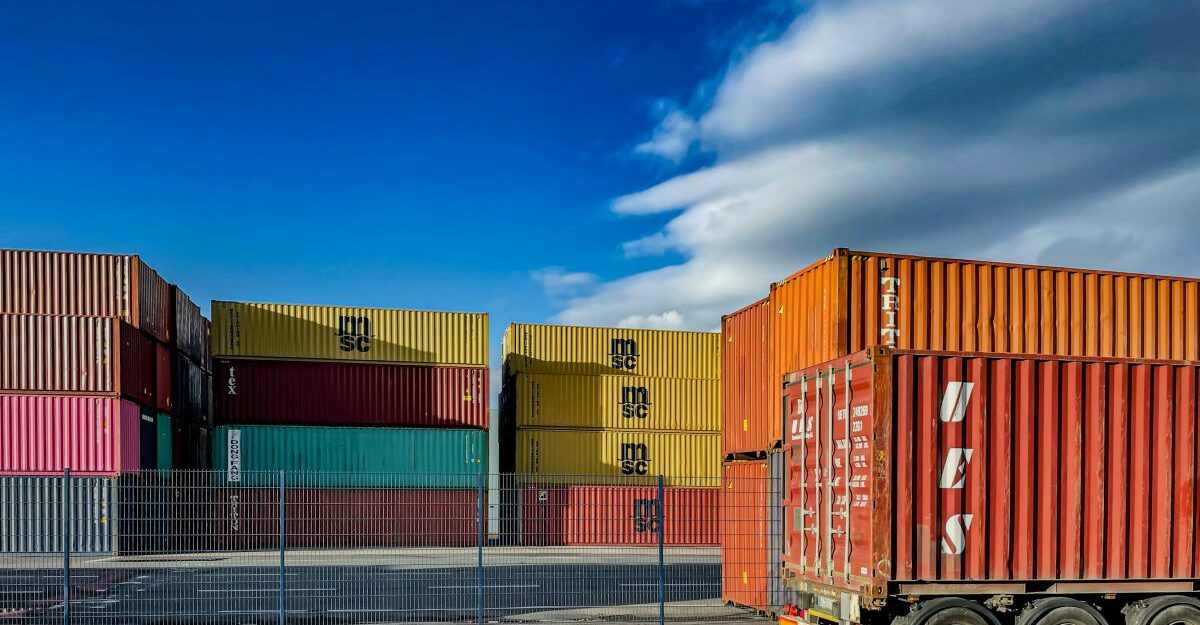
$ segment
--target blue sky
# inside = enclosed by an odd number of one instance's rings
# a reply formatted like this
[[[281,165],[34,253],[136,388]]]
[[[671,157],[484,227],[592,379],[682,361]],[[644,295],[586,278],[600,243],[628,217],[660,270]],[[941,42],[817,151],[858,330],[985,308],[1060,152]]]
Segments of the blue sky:
[[[765,295],[770,284],[837,247],[1197,275],[1200,174],[1200,4],[1125,0],[1098,5],[1084,0],[849,0],[798,2],[607,0],[600,2],[21,3],[7,7],[0,35],[0,246],[139,253],[200,301],[218,298],[484,311],[492,313],[494,350],[511,320],[714,330],[721,315]]]

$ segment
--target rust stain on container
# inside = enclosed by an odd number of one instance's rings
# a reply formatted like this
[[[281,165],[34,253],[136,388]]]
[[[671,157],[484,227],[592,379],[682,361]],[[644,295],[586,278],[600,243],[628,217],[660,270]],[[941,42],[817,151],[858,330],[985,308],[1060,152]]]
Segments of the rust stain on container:
[[[1197,420],[1200,365],[1174,361],[910,351],[873,348],[789,375],[786,399],[795,434],[789,436],[790,476],[785,518],[800,520],[788,526],[790,550],[784,564],[802,580],[877,596],[893,581],[985,581],[1117,579],[1189,579],[1195,577]],[[796,531],[796,525],[819,528],[816,533]]]

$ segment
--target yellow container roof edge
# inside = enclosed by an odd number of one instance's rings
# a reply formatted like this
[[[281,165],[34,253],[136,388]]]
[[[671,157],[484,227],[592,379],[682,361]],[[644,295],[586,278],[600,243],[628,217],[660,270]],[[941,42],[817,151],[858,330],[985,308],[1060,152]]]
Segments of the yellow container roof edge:
[[[489,312],[442,310],[436,309],[400,308],[355,305],[349,304],[318,304],[291,302],[273,302],[214,299],[210,302],[210,311],[213,304],[235,304],[253,306],[295,306],[315,308],[346,308],[364,310],[390,311],[422,313],[489,316]]]
[[[710,335],[715,334],[719,335],[720,331],[682,330],[673,330],[649,328],[622,327],[612,326],[593,326],[566,324],[533,323],[521,322],[511,322],[506,329],[506,335],[509,328],[510,329],[517,326],[529,326],[559,328],[594,330],[635,331],[645,332]]]

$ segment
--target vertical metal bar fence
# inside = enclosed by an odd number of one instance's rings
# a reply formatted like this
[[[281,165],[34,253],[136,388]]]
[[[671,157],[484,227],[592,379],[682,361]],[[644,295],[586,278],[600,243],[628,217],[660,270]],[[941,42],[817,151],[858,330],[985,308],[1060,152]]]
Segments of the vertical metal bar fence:
[[[63,478],[62,507],[62,518],[61,522],[62,532],[63,567],[63,625],[68,625],[70,620],[70,559],[71,545],[70,524],[71,513],[70,504],[70,469],[65,467]]]

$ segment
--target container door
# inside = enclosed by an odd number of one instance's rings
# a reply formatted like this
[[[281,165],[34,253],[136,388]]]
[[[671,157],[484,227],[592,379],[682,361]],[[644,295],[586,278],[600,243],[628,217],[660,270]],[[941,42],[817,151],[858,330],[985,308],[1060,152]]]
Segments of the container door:
[[[787,568],[808,581],[856,589],[860,583],[855,579],[873,576],[872,554],[871,453],[873,370],[865,353],[790,376],[785,395],[788,424],[788,495],[785,505],[786,542],[784,558]]]
[[[143,408],[141,413],[139,433],[141,464],[140,468],[144,470],[152,470],[157,468],[158,434],[154,414]]]

